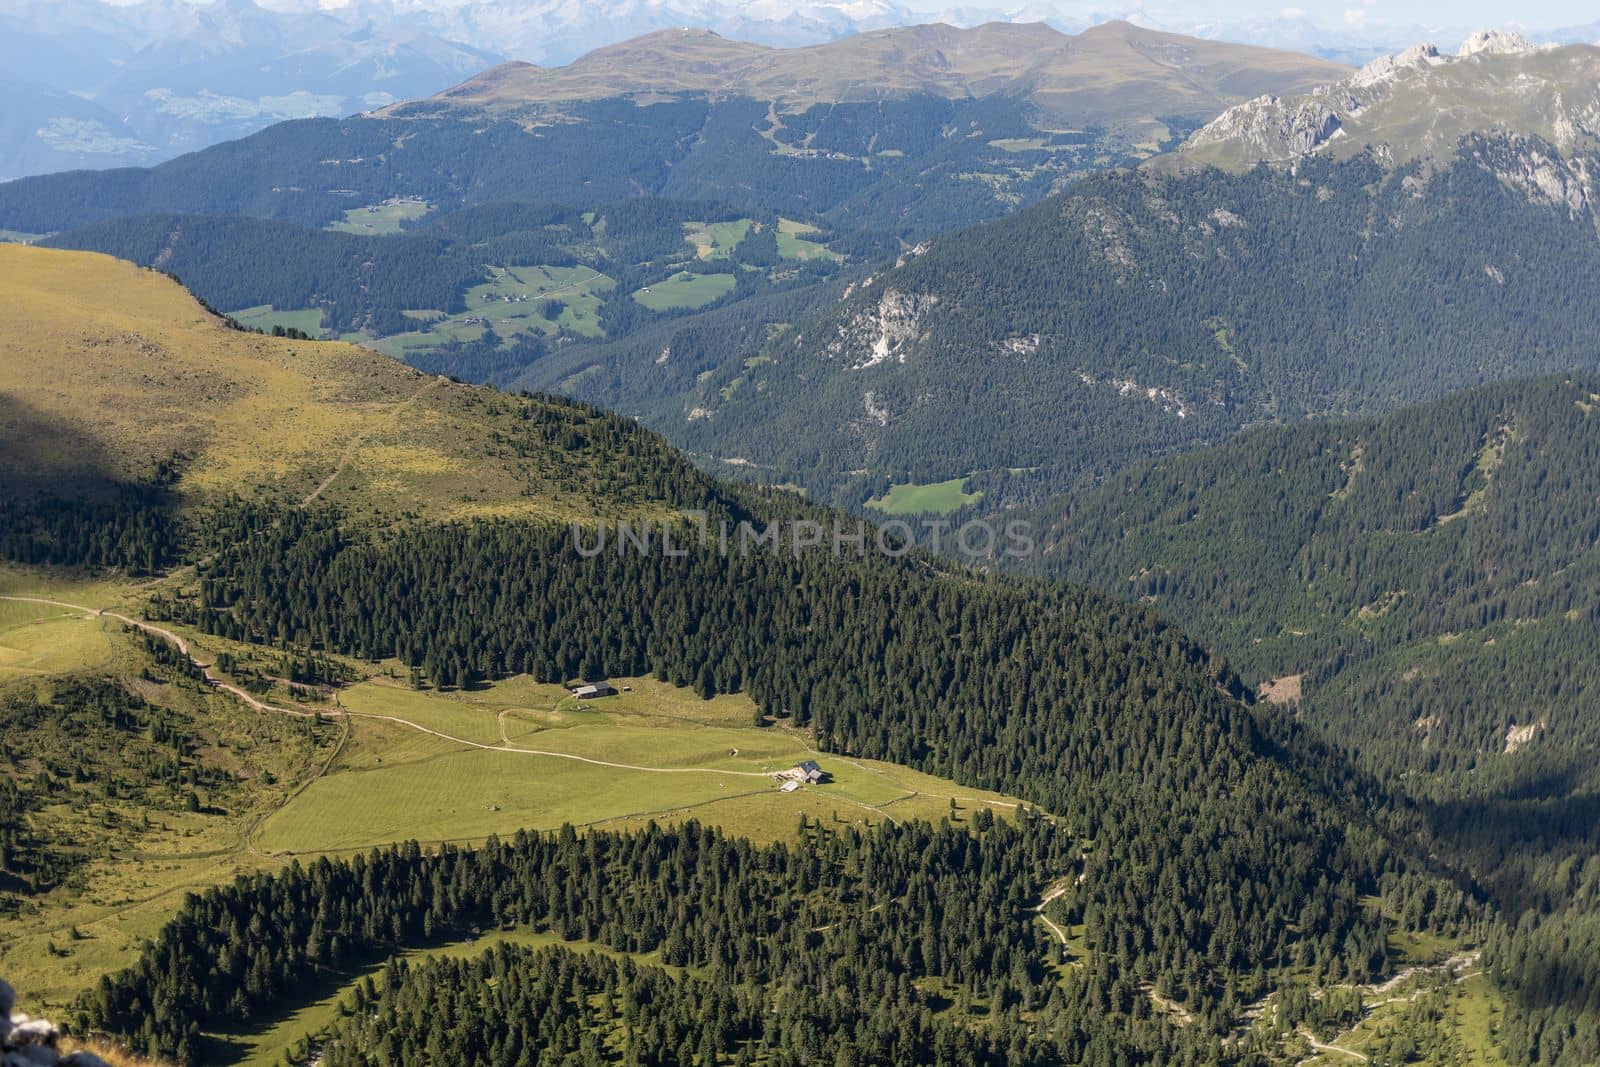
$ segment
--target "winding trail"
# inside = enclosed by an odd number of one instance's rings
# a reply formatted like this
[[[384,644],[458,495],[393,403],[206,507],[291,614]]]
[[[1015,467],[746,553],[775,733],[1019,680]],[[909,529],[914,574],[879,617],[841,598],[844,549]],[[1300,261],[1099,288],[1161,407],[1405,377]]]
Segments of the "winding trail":
[[[288,708],[265,703],[246,691],[211,673],[211,664],[202,662],[195,657],[187,640],[170,630],[106,609],[99,609],[46,598],[0,595],[0,600],[29,603],[58,607],[79,612],[84,616],[110,618],[147,634],[161,638],[178,649],[202,675],[204,681],[214,688],[227,693],[258,712],[271,712],[303,718],[314,718],[319,712]]]
[[[1320,1042],[1309,1029],[1302,1027],[1298,1032],[1315,1051],[1325,1053],[1337,1053],[1361,1062],[1369,1062],[1369,1057],[1364,1054],[1337,1045]]]
[[[771,779],[772,775],[766,772],[752,771],[739,771],[717,768],[654,767],[602,760],[564,752],[526,748],[505,743],[491,744],[454,736],[400,717],[376,713],[355,712],[342,708],[322,713],[328,715],[390,722],[411,728],[419,732],[484,751],[513,753],[565,759],[603,767],[652,773],[709,774],[741,777]]]
[[[300,503],[300,507],[307,507],[321,496],[353,460],[373,430],[370,426],[358,433],[347,445],[334,468]],[[438,376],[428,380],[414,393],[394,406],[387,414],[384,425],[392,425],[404,411],[426,394],[450,379],[443,376]]]
[[[1047,890],[1042,896],[1039,904],[1031,909],[1036,915],[1055,935],[1062,946],[1066,946],[1068,942],[1068,937],[1065,931],[1044,913],[1050,903],[1064,894],[1067,888],[1065,884],[1058,883]]]
[[[1376,1010],[1391,1004],[1414,1002],[1426,991],[1425,987],[1415,990],[1408,996],[1387,996],[1409,980],[1424,975],[1448,975],[1456,985],[1483,972],[1471,969],[1481,956],[1481,950],[1474,949],[1455,954],[1438,963],[1413,965],[1402,969],[1384,981],[1355,987],[1363,997],[1361,1016],[1355,1025],[1336,1036],[1335,1041],[1347,1039],[1369,1020]],[[1363,1062],[1370,1062],[1367,1055],[1337,1044],[1320,1042],[1306,1026],[1300,1026],[1296,1032],[1316,1053],[1335,1053]],[[1234,1040],[1243,1033],[1236,1029],[1229,1039]],[[1304,1065],[1315,1061],[1313,1057],[1299,1062]],[[1375,1001],[1369,998],[1381,996],[1387,998]]]

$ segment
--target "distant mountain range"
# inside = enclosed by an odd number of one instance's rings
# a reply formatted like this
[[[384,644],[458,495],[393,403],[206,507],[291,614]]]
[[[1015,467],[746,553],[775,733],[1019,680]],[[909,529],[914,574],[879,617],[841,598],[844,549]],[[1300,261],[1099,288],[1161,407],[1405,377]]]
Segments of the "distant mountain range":
[[[839,215],[849,226],[919,236],[1000,215],[1038,199],[1086,171],[1133,163],[1171,146],[1225,107],[1263,93],[1296,93],[1348,72],[1346,67],[1298,54],[1202,41],[1111,22],[1073,37],[1041,25],[990,24],[966,30],[930,25],[882,31],[819,46],[782,50],[730,40],[706,31],[665,31],[598,51],[559,69],[502,64],[439,96],[338,121],[292,122],[144,171],[42,176],[0,185],[0,229],[49,234],[103,219],[149,213],[231,214],[282,218],[320,226],[392,197],[417,198],[439,210],[500,201],[541,201],[588,206],[640,195],[715,200],[743,209]]]
[[[1390,171],[1372,158],[1305,160],[1297,170],[1257,168],[1238,175],[1207,168],[1173,177],[1150,172],[1100,174],[1011,217],[937,238],[850,289],[843,300],[741,349],[726,342],[732,331],[701,331],[687,324],[640,350],[574,350],[530,367],[522,385],[566,389],[605,405],[634,412],[704,459],[752,475],[804,486],[818,497],[857,508],[896,485],[928,485],[959,478],[990,507],[1089,484],[1133,460],[1205,444],[1253,424],[1381,411],[1478,383],[1537,372],[1600,366],[1594,286],[1600,286],[1600,249],[1592,204],[1568,201],[1597,157],[1564,161],[1541,143],[1483,135],[1435,173],[1414,164]]]
[[[1228,105],[1260,93],[1303,90],[1348,68],[1292,53],[1199,41],[1112,22],[1072,37],[1043,25],[925,26],[879,31],[823,45],[787,50],[733,41],[707,31],[663,31],[593,53],[563,68],[504,64],[437,96],[342,120],[296,120],[150,168],[35,176],[0,185],[0,228],[65,246],[101,251],[176,273],[214,306],[260,326],[322,331],[371,344],[432,370],[503,383],[552,350],[629,337],[685,315],[763,299],[759,316],[795,317],[799,301],[830,305],[848,278],[935,234],[1006,214],[1097,170],[1136,163],[1167,147]],[[488,309],[484,301],[512,296],[520,306]]]
[[[63,0],[47,4],[0,0],[0,89],[7,103],[0,121],[0,179],[57,170],[149,164],[257,130],[276,121],[320,115],[343,115],[437,90],[498,60],[495,54],[445,40],[408,25],[385,25],[345,13],[268,11],[247,0],[222,0],[204,7],[179,0],[146,0],[125,7],[95,0]]]
[[[1039,23],[1073,34],[1118,16],[1115,8],[1087,17],[1067,14],[1048,4],[955,7],[938,13],[911,9],[887,0],[842,0],[783,5],[765,0],[622,0],[577,4],[564,0],[431,2],[427,0],[358,0],[328,9],[310,0],[210,0],[52,0],[0,0],[0,90],[8,104],[0,121],[0,179],[72,168],[148,165],[291,118],[346,115],[433,93],[505,60],[554,65],[643,34],[692,26],[734,40],[783,47],[815,45],[869,32],[930,22],[965,28],[988,22]],[[1295,14],[1228,22],[1167,18],[1159,24],[1131,6],[1119,14],[1144,28],[1170,31],[1201,39],[1287,49],[1357,66],[1410,40],[1428,37],[1448,49],[1466,36],[1466,29],[1350,25],[1331,31]],[[1536,40],[1600,41],[1600,24],[1534,35]]]
[[[816,104],[859,103],[924,96],[955,100],[996,97],[1025,101],[1039,121],[1130,129],[1129,144],[1164,135],[1166,126],[1202,121],[1217,113],[1228,100],[1343,75],[1340,65],[1289,52],[1206,41],[1144,29],[1117,20],[1069,36],[1045,24],[992,22],[964,30],[936,23],[859,34],[820,46],[780,49],[733,40],[704,29],[665,30],[596,51],[558,69],[513,62],[488,71],[427,101],[395,105],[382,114],[399,117],[478,112],[504,117],[537,115],[571,102],[627,97],[646,103],[679,94],[746,97],[774,102],[781,112],[796,112]]]

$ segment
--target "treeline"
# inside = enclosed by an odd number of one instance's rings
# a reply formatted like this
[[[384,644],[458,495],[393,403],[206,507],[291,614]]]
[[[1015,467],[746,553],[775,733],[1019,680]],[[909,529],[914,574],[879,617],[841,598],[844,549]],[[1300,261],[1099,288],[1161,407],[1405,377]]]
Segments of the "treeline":
[[[361,985],[319,1049],[321,1061],[331,1067],[425,1065],[500,1065],[547,1060],[589,1065],[621,1063],[667,1067],[722,1064],[896,1063],[951,1067],[1059,1062],[1054,1051],[1032,1037],[1014,1016],[983,1029],[934,1015],[914,988],[898,988],[889,1000],[881,988],[870,1007],[835,982],[815,991],[788,981],[775,990],[765,985],[728,987],[698,977],[587,952],[499,946],[471,960],[394,961],[375,985]]]
[[[135,577],[159,574],[178,560],[185,546],[182,528],[163,492],[145,487],[125,487],[107,492],[106,499],[63,499],[58,497],[13,495],[0,503],[0,558],[25,565],[119,569]]]

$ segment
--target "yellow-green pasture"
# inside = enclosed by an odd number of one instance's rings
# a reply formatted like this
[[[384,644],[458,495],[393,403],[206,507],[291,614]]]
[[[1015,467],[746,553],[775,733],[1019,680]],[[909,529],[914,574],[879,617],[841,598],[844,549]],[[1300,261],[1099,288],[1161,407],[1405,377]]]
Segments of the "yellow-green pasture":
[[[778,726],[754,727],[754,706],[742,695],[700,701],[692,692],[647,679],[617,680],[627,690],[614,697],[579,703],[562,688],[514,679],[471,693],[415,692],[385,681],[364,682],[340,695],[350,716],[351,740],[332,769],[259,826],[252,844],[266,854],[352,851],[412,838],[425,842],[471,842],[525,828],[550,829],[565,824],[614,827],[694,817],[760,841],[792,835],[801,813],[829,821],[862,822],[950,816],[953,797],[958,820],[982,804],[1004,814],[1016,806],[1009,798],[963,787],[895,765],[814,753],[802,733]],[[808,757],[818,759],[832,780],[785,795],[772,775]]]

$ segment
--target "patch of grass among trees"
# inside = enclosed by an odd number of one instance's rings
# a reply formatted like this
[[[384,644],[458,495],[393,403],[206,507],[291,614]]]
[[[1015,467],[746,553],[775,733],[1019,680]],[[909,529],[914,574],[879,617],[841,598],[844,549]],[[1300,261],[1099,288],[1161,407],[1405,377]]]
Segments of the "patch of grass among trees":
[[[698,274],[680,272],[664,280],[634,291],[633,299],[650,310],[664,311],[702,307],[732,291],[736,283],[734,275],[726,273]]]
[[[982,499],[982,492],[972,493],[965,492],[968,477],[960,477],[941,482],[924,484],[905,483],[892,486],[884,495],[867,500],[866,507],[891,515],[905,515],[929,513],[948,514]]]

